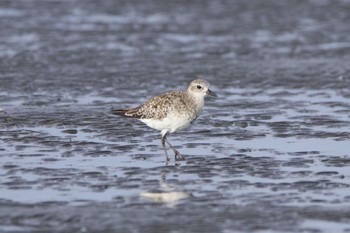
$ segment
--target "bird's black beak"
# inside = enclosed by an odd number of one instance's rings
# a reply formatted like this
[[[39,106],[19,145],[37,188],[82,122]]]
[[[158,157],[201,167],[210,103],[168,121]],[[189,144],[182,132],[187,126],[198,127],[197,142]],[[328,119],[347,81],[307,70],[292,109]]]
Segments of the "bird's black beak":
[[[209,89],[208,89],[206,93],[206,94],[210,96],[217,97],[217,94]]]

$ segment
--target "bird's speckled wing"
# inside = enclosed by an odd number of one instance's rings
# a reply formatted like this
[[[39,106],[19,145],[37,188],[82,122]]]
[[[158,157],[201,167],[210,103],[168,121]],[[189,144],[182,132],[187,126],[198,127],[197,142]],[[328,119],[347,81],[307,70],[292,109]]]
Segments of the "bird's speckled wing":
[[[177,110],[181,111],[181,109],[191,109],[188,103],[192,102],[188,100],[188,96],[185,92],[181,91],[171,91],[173,92],[168,92],[152,98],[139,107],[133,109],[123,110],[113,110],[112,113],[123,116],[141,119],[162,119],[166,117],[170,111],[177,112]]]

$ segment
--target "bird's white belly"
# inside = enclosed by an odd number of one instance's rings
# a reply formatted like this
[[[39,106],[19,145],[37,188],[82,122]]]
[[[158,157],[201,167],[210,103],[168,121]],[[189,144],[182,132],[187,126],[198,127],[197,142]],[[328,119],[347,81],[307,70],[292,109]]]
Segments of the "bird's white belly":
[[[166,130],[170,132],[171,133],[175,131],[183,129],[189,126],[192,120],[187,117],[183,116],[185,117],[169,117],[162,119],[140,119],[140,121],[144,123],[148,126],[155,129],[162,131],[162,130]]]

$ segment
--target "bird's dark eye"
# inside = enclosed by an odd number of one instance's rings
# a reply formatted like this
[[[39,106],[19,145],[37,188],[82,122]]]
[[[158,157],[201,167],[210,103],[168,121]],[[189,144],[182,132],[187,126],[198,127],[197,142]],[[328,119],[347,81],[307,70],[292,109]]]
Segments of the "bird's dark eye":
[[[201,89],[202,87],[199,85],[197,85],[197,89]]]

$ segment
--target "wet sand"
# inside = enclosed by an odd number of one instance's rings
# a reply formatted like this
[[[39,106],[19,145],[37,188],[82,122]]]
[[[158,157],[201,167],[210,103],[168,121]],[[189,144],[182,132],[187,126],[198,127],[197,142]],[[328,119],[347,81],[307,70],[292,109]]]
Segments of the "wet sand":
[[[154,1],[150,2],[108,1],[29,1],[1,1],[0,9],[0,232],[350,232],[350,208],[350,72],[349,67],[350,55],[350,1],[192,1]],[[118,117],[109,114],[110,109],[136,106],[152,96],[174,89],[185,89],[191,80],[200,77],[207,79],[220,98],[208,98],[203,113],[189,129],[169,135],[171,142],[186,158],[184,162],[165,161],[158,132],[135,120]]]

